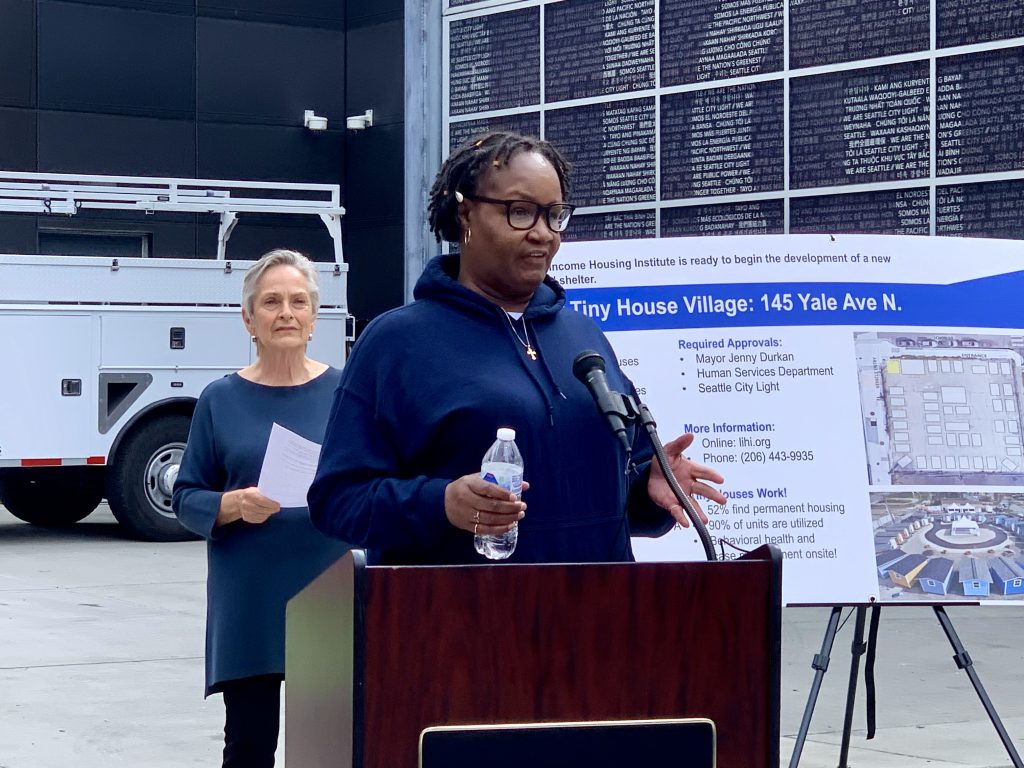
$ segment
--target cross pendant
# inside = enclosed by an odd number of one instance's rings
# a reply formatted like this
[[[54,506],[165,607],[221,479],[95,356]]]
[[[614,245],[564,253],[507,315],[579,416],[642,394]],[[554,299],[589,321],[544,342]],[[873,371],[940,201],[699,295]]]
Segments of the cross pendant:
[[[536,351],[531,346],[526,347],[526,353],[530,358],[530,359],[535,361],[537,359],[537,355]]]

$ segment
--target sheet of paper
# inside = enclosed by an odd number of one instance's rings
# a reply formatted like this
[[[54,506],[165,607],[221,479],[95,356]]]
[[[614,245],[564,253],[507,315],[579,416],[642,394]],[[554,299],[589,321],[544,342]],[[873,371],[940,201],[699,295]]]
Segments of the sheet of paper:
[[[321,446],[279,425],[274,422],[263,461],[257,488],[262,494],[280,503],[282,507],[303,507],[307,505],[306,496],[316,472]]]

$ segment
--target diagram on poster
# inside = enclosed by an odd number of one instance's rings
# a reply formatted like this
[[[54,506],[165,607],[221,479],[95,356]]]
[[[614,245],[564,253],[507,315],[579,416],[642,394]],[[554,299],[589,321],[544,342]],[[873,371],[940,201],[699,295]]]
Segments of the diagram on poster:
[[[622,367],[657,420],[663,440],[694,432],[690,458],[723,472],[728,505],[705,504],[715,544],[730,558],[764,543],[775,543],[785,555],[784,600],[789,604],[933,601],[1024,601],[1024,450],[1022,424],[1024,351],[1024,247],[1013,241],[850,235],[795,235],[612,241],[564,244],[550,272],[566,286],[568,307],[594,318],[608,335]],[[703,559],[703,552],[693,532],[678,528],[661,539],[634,539],[634,551],[640,560]]]
[[[860,386],[872,485],[1024,485],[1024,462],[1022,450],[1020,374],[1024,351],[1024,337],[962,333],[937,334],[862,333],[855,336]]]

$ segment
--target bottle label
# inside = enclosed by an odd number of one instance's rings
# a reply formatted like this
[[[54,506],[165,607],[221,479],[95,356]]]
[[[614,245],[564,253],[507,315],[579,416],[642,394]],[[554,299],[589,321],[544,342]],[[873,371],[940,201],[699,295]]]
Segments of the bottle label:
[[[521,498],[522,484],[522,470],[510,464],[507,469],[491,466],[481,472],[482,478],[486,481],[497,485],[513,493],[517,499]]]

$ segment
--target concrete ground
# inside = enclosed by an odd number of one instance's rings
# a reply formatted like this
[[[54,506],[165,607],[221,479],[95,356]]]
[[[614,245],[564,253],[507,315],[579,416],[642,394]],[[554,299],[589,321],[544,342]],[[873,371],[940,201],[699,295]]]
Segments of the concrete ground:
[[[65,531],[49,531],[22,524],[0,507],[0,768],[82,768],[127,766],[153,768],[219,765],[222,707],[219,697],[202,700],[205,552],[203,543],[148,544],[123,540],[105,506],[85,521]],[[858,768],[1001,768],[1012,765],[965,674],[954,667],[951,649],[930,608],[892,607],[883,611],[876,676],[878,687],[878,732],[875,740],[865,741],[863,690],[860,686],[849,765]],[[1015,606],[948,610],[1018,750],[1024,752],[1024,610]],[[803,608],[785,610],[782,701],[783,765],[788,765],[813,674],[810,661],[820,647],[829,611]],[[838,762],[853,620],[839,632],[800,764],[806,768],[834,768]]]

